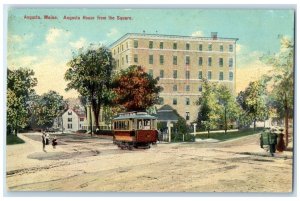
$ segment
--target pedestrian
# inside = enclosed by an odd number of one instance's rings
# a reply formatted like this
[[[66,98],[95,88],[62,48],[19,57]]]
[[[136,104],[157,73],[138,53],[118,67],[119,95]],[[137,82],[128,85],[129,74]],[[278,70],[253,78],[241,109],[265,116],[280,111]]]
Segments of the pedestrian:
[[[269,144],[271,156],[274,156],[275,151],[276,152],[277,139],[278,135],[277,137],[277,131],[276,129],[272,129],[271,133],[270,131],[269,142],[271,144]]]
[[[55,150],[57,143],[57,139],[55,135],[54,138],[52,140],[52,145]]]
[[[45,151],[46,139],[46,135],[44,131],[42,134],[42,138],[43,150],[45,153],[46,149]]]
[[[45,138],[46,140],[46,145],[49,145],[49,143],[50,139],[49,141],[50,137],[48,133],[47,133]]]

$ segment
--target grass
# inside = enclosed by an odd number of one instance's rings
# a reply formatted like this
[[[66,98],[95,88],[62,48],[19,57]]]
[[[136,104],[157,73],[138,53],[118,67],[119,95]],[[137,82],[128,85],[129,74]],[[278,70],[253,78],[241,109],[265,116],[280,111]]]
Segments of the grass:
[[[257,128],[254,132],[253,128],[251,129],[245,129],[235,132],[227,132],[226,135],[224,131],[224,133],[215,133],[211,132],[209,135],[209,138],[218,139],[216,140],[224,141],[236,138],[238,138],[250,135],[256,134],[264,129],[262,128]],[[198,134],[197,136],[196,134],[196,138],[204,139],[208,139],[208,135],[206,134]]]
[[[17,136],[15,135],[10,135],[12,134],[6,136],[6,141],[7,145],[21,144],[26,142],[24,141]]]

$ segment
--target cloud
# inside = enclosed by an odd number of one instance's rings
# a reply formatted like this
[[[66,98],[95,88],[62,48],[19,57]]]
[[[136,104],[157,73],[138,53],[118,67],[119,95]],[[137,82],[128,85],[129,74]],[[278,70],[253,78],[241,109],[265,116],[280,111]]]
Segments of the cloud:
[[[72,42],[69,43],[72,48],[76,48],[77,49],[87,46],[87,40],[85,38],[81,37],[80,38],[80,39],[76,41]]]
[[[201,30],[197,31],[196,31],[191,34],[191,36],[196,37],[203,37],[204,35],[203,31],[199,31]]]
[[[46,40],[47,44],[51,44],[59,42],[66,39],[70,37],[71,33],[68,31],[62,29],[52,28],[50,28],[46,36]]]
[[[107,37],[112,38],[114,38],[120,35],[120,33],[118,29],[114,28],[110,29],[110,30],[107,34],[106,33]]]

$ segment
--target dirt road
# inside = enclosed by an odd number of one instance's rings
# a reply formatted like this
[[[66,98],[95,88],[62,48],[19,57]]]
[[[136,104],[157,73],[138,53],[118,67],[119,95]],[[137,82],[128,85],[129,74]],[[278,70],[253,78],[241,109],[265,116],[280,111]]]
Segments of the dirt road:
[[[58,136],[59,144],[55,150],[48,144],[47,152],[43,152],[39,133],[19,135],[26,141],[26,144],[7,146],[7,191],[89,191],[112,192],[292,192],[292,152],[276,153],[275,157],[270,157],[268,153],[259,147],[258,135],[250,136],[225,142],[206,141],[193,143],[158,144],[150,149],[140,149],[132,151],[118,149],[111,140],[70,135]]]

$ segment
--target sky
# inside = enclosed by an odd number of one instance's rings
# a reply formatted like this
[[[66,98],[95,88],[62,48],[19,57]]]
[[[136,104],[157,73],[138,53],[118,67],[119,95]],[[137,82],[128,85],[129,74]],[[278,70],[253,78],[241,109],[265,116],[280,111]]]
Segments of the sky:
[[[14,69],[24,67],[33,69],[38,82],[36,93],[41,94],[54,89],[66,98],[77,97],[77,92],[73,90],[68,92],[64,91],[67,83],[64,79],[64,74],[68,68],[66,64],[72,57],[72,53],[81,47],[85,47],[92,43],[101,43],[108,46],[126,33],[140,33],[145,32],[151,34],[162,34],[209,37],[212,32],[218,32],[218,37],[233,38],[238,38],[237,45],[237,92],[244,89],[249,81],[257,79],[262,73],[266,73],[270,68],[258,60],[264,54],[279,52],[280,48],[279,35],[285,36],[294,39],[294,10],[282,9],[271,10],[265,9],[145,9],[108,9],[86,8],[25,8],[20,7],[16,8],[10,7],[8,11],[7,34],[7,68]],[[126,17],[131,17],[131,20],[116,20],[117,16]],[[55,16],[58,18],[45,20],[43,15]],[[84,20],[82,16],[93,16],[95,20]],[[41,19],[29,19],[24,16],[40,16]],[[68,20],[63,17],[77,17],[81,20]],[[106,17],[106,20],[98,20],[97,17]],[[108,16],[113,16],[115,20],[109,20]]]

